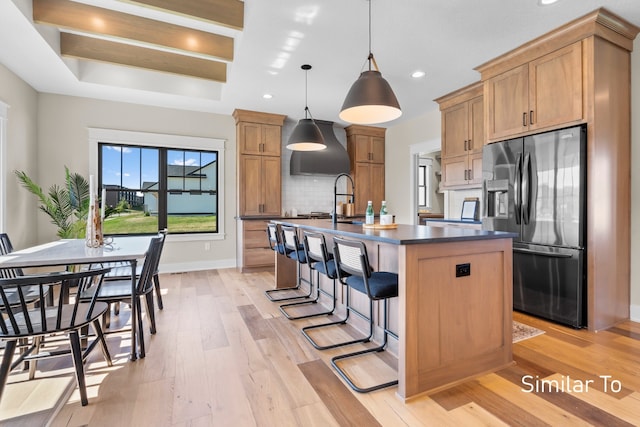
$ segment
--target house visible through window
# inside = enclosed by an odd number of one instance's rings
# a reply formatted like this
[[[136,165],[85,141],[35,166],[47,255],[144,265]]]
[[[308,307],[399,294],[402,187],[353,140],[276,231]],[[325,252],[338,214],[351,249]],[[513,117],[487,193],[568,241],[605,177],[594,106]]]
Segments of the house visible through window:
[[[103,143],[98,143],[98,156],[99,186],[105,189],[106,206],[113,213],[106,218],[103,225],[104,234],[137,234],[154,233],[166,227],[170,233],[219,233],[219,152],[199,150]]]

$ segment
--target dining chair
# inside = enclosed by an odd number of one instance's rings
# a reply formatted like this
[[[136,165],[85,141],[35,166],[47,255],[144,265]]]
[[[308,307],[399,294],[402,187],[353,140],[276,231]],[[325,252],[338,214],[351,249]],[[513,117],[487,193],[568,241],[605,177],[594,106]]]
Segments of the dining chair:
[[[141,358],[145,357],[144,337],[142,323],[141,299],[144,299],[145,303],[147,316],[150,322],[150,330],[151,334],[156,334],[155,315],[153,309],[153,298],[149,304],[150,296],[154,289],[154,283],[153,278],[157,270],[164,238],[162,236],[152,237],[139,275],[136,282],[135,292],[132,296],[132,286],[131,277],[120,279],[122,280],[105,280],[101,288],[98,289],[98,294],[94,295],[95,290],[89,290],[78,293],[78,298],[83,301],[87,301],[94,298],[98,301],[110,304],[117,302],[131,304],[136,304],[137,317],[135,327],[132,325],[132,333],[136,333]],[[105,333],[120,332],[124,331],[121,329],[116,331],[106,331]]]
[[[104,357],[108,365],[112,366],[111,358],[99,320],[108,307],[106,303],[100,302],[94,297],[84,301],[76,299],[72,302],[65,302],[64,289],[74,285],[83,292],[93,289],[94,294],[98,295],[108,268],[75,272],[60,272],[4,278],[0,278],[0,339],[6,342],[0,366],[0,398],[1,400],[10,371],[23,361],[29,361],[29,378],[34,379],[37,360],[71,354],[82,405],[88,404],[84,374],[84,363],[89,354],[99,342]],[[44,336],[49,341],[51,335],[65,334],[68,338],[69,350],[40,352]],[[82,350],[80,340],[81,330],[92,325],[96,338]],[[31,339],[31,346],[16,357],[15,351],[19,341],[24,339]],[[57,296],[51,305],[43,303],[45,296],[55,290]]]
[[[124,262],[120,262],[118,263],[110,263],[104,266],[107,267],[111,267],[111,271],[105,276],[105,280],[116,280],[131,279],[131,264]],[[153,275],[154,289],[159,310],[163,310],[163,302],[159,277],[159,272],[157,268]],[[160,248],[160,254],[157,256],[161,257],[168,230],[166,228],[158,232],[158,237],[161,237],[162,241]],[[143,266],[139,265],[136,269],[136,276],[139,277]],[[149,294],[147,298],[151,298],[147,303],[153,306],[152,294]]]
[[[13,246],[7,233],[0,233],[0,255],[6,255],[13,252]],[[22,269],[16,268],[12,268],[8,269],[0,269],[0,278],[7,278],[20,276],[24,275]]]

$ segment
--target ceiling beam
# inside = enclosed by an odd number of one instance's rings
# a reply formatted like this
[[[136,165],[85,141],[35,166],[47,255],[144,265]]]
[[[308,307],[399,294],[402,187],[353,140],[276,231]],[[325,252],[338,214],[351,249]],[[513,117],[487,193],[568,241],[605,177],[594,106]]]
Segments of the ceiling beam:
[[[67,0],[33,0],[33,22],[55,26],[59,28],[136,41],[156,46],[166,47],[173,50],[192,52],[228,61],[233,60],[234,40],[228,37],[123,13]]]
[[[194,18],[209,21],[227,27],[240,30],[243,30],[244,12],[244,2],[237,0],[120,0],[148,6],[153,8],[183,15]]]
[[[67,33],[60,33],[61,52],[63,56],[113,63],[135,67],[201,78],[226,83],[226,63],[152,49]]]

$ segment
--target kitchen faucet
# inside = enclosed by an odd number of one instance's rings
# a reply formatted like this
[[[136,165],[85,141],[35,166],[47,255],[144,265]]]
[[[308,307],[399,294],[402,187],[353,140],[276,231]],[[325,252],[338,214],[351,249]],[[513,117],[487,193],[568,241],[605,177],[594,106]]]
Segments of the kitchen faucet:
[[[337,223],[337,214],[336,210],[337,206],[337,196],[350,196],[350,203],[355,203],[355,187],[353,179],[349,174],[345,173],[340,173],[336,178],[334,184],[334,201],[332,215],[332,223],[335,224]],[[338,180],[343,176],[347,177],[351,183],[351,193],[338,193],[337,186]]]

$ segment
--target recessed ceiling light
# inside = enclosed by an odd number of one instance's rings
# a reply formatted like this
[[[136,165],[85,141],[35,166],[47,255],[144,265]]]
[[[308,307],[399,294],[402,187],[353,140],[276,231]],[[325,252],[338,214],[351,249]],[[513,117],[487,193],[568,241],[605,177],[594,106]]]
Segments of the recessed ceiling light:
[[[263,94],[263,98],[266,99],[272,99],[273,97],[273,95],[268,93],[264,93],[266,94]]]
[[[553,4],[559,1],[560,0],[538,0],[538,4],[541,6],[545,6]]]
[[[411,77],[416,79],[424,77],[427,74],[423,71],[419,70],[415,71],[411,74]]]

